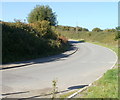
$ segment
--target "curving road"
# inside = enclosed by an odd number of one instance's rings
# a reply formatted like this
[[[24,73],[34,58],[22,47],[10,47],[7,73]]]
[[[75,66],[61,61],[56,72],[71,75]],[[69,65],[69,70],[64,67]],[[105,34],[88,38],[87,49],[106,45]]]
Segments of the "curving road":
[[[87,85],[94,81],[105,72],[109,69],[116,63],[117,57],[115,53],[108,49],[104,47],[96,45],[89,43],[84,43],[72,42],[78,49],[78,51],[70,56],[62,58],[61,58],[58,60],[49,62],[39,63],[38,63],[24,67],[18,68],[9,69],[5,70],[2,71],[3,84],[2,85],[3,90],[2,91],[3,94],[6,94],[6,96],[10,96],[13,93],[13,95],[17,97],[19,94],[19,97],[22,93],[22,95],[28,92],[29,90],[29,93],[25,95],[27,97],[38,94],[42,93],[46,93],[49,91],[51,91],[52,84],[52,80],[56,79],[58,88],[59,91],[72,89],[71,87],[73,86],[73,90],[76,85],[76,87],[78,86]],[[7,94],[7,93],[11,93],[11,94]],[[33,93],[31,92],[32,90],[33,92]],[[16,92],[16,96],[15,94]]]

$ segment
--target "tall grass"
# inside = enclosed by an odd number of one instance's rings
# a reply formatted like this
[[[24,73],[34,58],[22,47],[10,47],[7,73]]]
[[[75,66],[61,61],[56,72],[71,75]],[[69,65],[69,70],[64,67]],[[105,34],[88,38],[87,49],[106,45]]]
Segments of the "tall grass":
[[[60,34],[70,39],[79,39],[77,40],[82,39],[86,40],[85,41],[93,43],[104,46],[111,49],[116,52],[117,55],[120,56],[120,53],[117,52],[120,50],[120,45],[119,41],[120,39],[117,39],[116,41],[116,37],[118,33],[117,31],[115,32],[103,32],[105,31],[99,32],[80,32],[76,33],[75,31],[65,31],[57,30],[59,33]]]
[[[86,90],[81,93],[82,96],[83,94],[82,98],[118,98],[118,70],[116,67],[115,69],[109,70],[106,72],[102,78],[95,82],[94,83],[93,85]]]
[[[59,33],[60,34],[68,38],[75,39],[85,39],[87,41],[94,42],[98,42],[106,44],[115,45],[117,45],[117,42],[119,41],[115,40],[115,39],[117,32],[102,32],[104,31],[100,32],[79,32],[77,33],[73,31],[59,31],[57,30]]]

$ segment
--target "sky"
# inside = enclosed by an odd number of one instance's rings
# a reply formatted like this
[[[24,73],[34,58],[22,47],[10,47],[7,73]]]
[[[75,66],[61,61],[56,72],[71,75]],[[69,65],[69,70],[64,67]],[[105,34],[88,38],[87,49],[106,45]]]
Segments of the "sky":
[[[58,25],[76,26],[78,26],[82,27],[87,28],[90,30],[91,30],[96,27],[98,27],[102,29],[113,28],[117,27],[118,25],[118,2],[2,2],[2,15],[0,15],[0,19],[4,20],[2,21],[13,22],[15,18],[16,19],[21,19],[22,21],[25,19],[27,19],[28,15],[31,11],[36,5],[48,5],[52,8],[53,12],[55,12],[57,16]]]

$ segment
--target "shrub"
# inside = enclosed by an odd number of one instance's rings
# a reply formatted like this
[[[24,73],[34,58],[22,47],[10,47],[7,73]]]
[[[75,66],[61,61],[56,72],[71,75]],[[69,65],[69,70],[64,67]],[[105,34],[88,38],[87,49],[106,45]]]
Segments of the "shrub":
[[[40,34],[39,32],[42,31],[38,29],[38,30],[33,28],[32,25],[25,24],[20,22],[13,23],[9,23],[3,22],[4,23],[0,23],[2,26],[2,52],[2,57],[3,63],[13,62],[17,61],[26,60],[39,57],[46,56],[53,54],[59,53],[60,52],[64,50],[63,45],[58,39],[54,31],[53,34],[51,30],[47,31],[48,32],[50,31],[51,33],[48,33],[44,34],[45,38],[39,37],[35,35],[37,35],[36,32]],[[56,39],[53,39],[53,37],[56,38]],[[47,22],[45,21],[45,23],[49,23]],[[44,32],[43,30],[45,29],[41,30]],[[45,31],[46,32],[46,29]],[[52,33],[52,36],[51,35]]]
[[[120,26],[116,27],[116,29],[115,40],[116,40],[120,39]]]
[[[10,62],[18,61],[21,60],[25,60],[26,58],[29,59],[33,57],[33,55],[35,56],[44,54],[45,53],[46,53],[45,49],[47,49],[48,45],[46,41],[42,39],[35,36],[36,35],[31,34],[27,31],[13,25],[11,26],[4,24],[2,26],[2,43],[3,43],[2,47],[3,53],[2,51],[3,55],[2,54],[3,58],[3,63]]]
[[[91,31],[98,32],[103,31],[99,28],[95,28]]]
[[[51,23],[45,20],[41,21],[39,21],[34,23],[33,26],[38,32],[39,33],[38,36],[46,39],[55,39],[53,40],[57,39],[57,34],[54,33],[51,28],[50,24]]]
[[[104,32],[116,32],[116,29],[105,29]]]
[[[82,28],[82,31],[90,31],[86,28]]]
[[[115,35],[115,40],[116,40],[120,39],[120,31],[118,31]]]
[[[26,31],[28,33],[29,32],[31,34],[36,35],[37,33],[37,31],[29,25],[21,22],[19,21],[20,22],[16,21],[15,23],[11,23],[5,22],[2,23],[6,31],[8,29],[10,30],[8,31],[13,31],[13,30],[17,32],[18,31]],[[6,27],[7,28],[5,28],[5,27]]]
[[[82,27],[78,27],[78,31],[82,31]]]
[[[68,40],[67,38],[63,36],[59,36],[59,38],[57,39],[59,39],[61,43],[65,44],[69,41]]]

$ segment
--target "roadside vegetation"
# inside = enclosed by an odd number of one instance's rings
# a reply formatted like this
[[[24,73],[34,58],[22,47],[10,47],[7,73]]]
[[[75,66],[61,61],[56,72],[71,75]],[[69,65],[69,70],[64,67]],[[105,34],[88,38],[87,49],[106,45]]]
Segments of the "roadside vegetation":
[[[78,91],[76,90],[74,90],[63,94],[58,97],[62,99],[59,100],[63,100],[73,94],[74,93]]]
[[[79,94],[81,95],[80,98],[118,98],[118,68],[113,68],[112,70],[108,70],[104,75],[104,76],[97,81],[92,84],[93,85],[89,87],[89,88]],[[119,72],[120,74],[120,71]]]
[[[35,58],[48,56],[50,55],[57,54],[63,52],[68,49],[69,45],[66,38],[59,36],[55,33],[52,30],[48,29],[42,30],[44,31],[40,33],[38,29],[33,28],[33,26],[30,26],[24,23],[20,22],[10,23],[3,22],[1,23],[2,25],[2,51],[3,49],[2,56],[2,62],[5,63],[13,62],[18,61],[27,60]],[[47,31],[49,30],[49,32],[44,32]],[[43,22],[42,24],[44,24]]]
[[[68,31],[64,30],[66,31],[56,29],[59,33],[60,34],[70,39],[78,39],[76,40],[81,39],[83,39],[88,42],[99,42],[104,44],[115,45],[117,46],[118,39],[117,41],[118,36],[117,38],[118,32],[117,31],[113,32],[106,32],[102,31],[98,32],[94,31],[78,31],[76,34],[76,31]]]
[[[53,31],[51,27],[56,25],[56,21],[55,17],[56,17],[49,6],[36,6],[33,11],[32,10],[28,18],[28,20],[31,22],[29,23],[25,23],[15,19],[15,22],[2,22],[1,20],[0,24],[2,27],[2,63],[8,63],[12,62],[21,61],[27,60],[35,58],[43,57],[51,55],[58,54],[65,51],[70,47],[66,38],[58,34],[54,31]],[[42,12],[43,15],[45,15],[44,12],[49,12],[48,15],[44,16],[42,16],[38,14]],[[35,20],[31,18],[35,18],[39,19],[41,20]],[[36,10],[40,11],[36,14]],[[48,17],[46,17],[50,15],[49,14],[53,16]],[[53,22],[55,23],[51,23],[51,21]],[[48,20],[51,19],[53,20]],[[31,15],[32,13],[32,17]],[[42,10],[41,9],[42,7]],[[34,14],[34,17],[33,16]]]
[[[117,99],[119,95],[118,80],[118,73],[120,73],[120,69],[119,71],[118,68],[114,68],[110,70],[109,70],[105,73],[103,77],[96,81],[89,87],[78,94],[77,95],[77,99],[75,95],[74,99],[77,100],[79,100],[81,98],[83,100],[85,99],[86,100],[86,98],[90,98],[89,99],[91,98],[92,100],[96,98],[99,98],[96,100],[104,100],[102,99],[107,100],[105,99],[110,100],[115,100],[116,97],[116,100],[119,100]],[[61,95],[60,98],[66,98],[76,92],[77,91],[75,91],[65,94]]]

